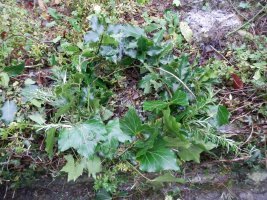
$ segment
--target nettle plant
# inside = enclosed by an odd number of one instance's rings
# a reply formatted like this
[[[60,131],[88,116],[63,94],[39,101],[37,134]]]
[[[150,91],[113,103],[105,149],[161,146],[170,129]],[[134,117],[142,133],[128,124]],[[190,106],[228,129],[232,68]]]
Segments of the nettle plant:
[[[118,165],[122,163],[128,163],[135,171],[139,169],[144,172],[159,172],[165,170],[179,170],[182,163],[186,161],[200,162],[200,154],[205,151],[209,151],[217,146],[222,145],[236,151],[236,146],[232,141],[216,135],[216,127],[228,123],[229,113],[225,107],[217,105],[211,89],[207,89],[196,95],[193,92],[195,77],[197,73],[190,69],[187,56],[177,57],[173,55],[173,49],[176,43],[171,40],[164,40],[163,36],[167,30],[169,35],[180,34],[176,28],[178,24],[178,17],[167,12],[165,27],[149,31],[129,24],[110,24],[106,18],[99,16],[91,16],[90,21],[91,30],[85,34],[82,50],[77,47],[67,48],[69,52],[73,48],[80,59],[78,71],[70,76],[56,88],[55,94],[63,100],[64,106],[58,106],[56,117],[59,121],[68,111],[72,116],[70,125],[45,125],[47,135],[46,144],[48,152],[52,152],[58,129],[58,151],[68,153],[65,157],[67,162],[62,171],[68,172],[68,180],[75,180],[86,171],[96,179],[99,172],[105,173],[113,165]],[[109,103],[106,92],[108,88],[104,81],[96,75],[96,67],[99,62],[124,67],[132,66],[137,68],[145,74],[140,82],[139,87],[144,90],[144,94],[157,94],[157,99],[143,102],[143,108],[149,115],[145,121],[140,118],[134,107],[130,107],[125,115],[121,118],[112,118],[105,110]],[[168,92],[164,91],[167,86]],[[64,119],[69,119],[65,115]]]

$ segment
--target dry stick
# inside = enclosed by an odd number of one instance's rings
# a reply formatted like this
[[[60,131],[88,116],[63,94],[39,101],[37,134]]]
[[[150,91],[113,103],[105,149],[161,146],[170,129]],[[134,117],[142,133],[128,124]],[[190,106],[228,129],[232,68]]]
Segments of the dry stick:
[[[260,14],[261,14],[261,12],[265,10],[267,7],[267,5],[265,5],[257,14],[245,23],[241,26],[233,31],[227,34],[226,37],[227,37],[232,34],[236,32],[250,23],[255,20],[256,17]]]
[[[252,125],[250,134],[246,141],[239,146],[240,147],[241,147],[248,143],[250,140],[254,132],[254,125],[252,121]]]
[[[236,12],[236,13],[246,20],[248,20],[243,14],[239,12],[239,11],[233,4],[231,0],[228,0],[228,1]]]
[[[190,92],[195,99],[196,97],[194,94],[186,84],[180,79],[175,75],[172,73],[168,71],[161,68],[159,68],[159,70],[164,71],[166,73],[170,74],[171,75],[179,81],[177,82],[180,82],[188,92]]]

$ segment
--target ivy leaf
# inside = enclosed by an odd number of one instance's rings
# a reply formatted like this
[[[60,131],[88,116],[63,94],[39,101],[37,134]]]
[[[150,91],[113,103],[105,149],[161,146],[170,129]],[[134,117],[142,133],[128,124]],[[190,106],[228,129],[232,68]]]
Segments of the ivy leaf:
[[[67,155],[63,157],[67,160],[67,162],[63,168],[60,170],[65,172],[68,173],[68,181],[72,181],[71,180],[75,181],[78,177],[82,175],[84,166],[84,163],[82,162],[75,162],[73,156],[71,155]]]
[[[170,103],[158,100],[153,100],[155,101],[145,101],[143,105],[144,110],[148,111],[152,111],[155,110],[159,111],[166,108],[169,104]]]
[[[187,42],[190,43],[192,40],[193,36],[193,32],[189,26],[187,22],[182,21],[181,23],[180,21],[180,29],[182,34]]]
[[[16,76],[22,73],[25,67],[25,64],[23,63],[20,64],[15,66],[7,67],[6,67],[2,70],[5,72],[10,76]]]
[[[217,117],[216,115],[218,125],[221,126],[229,123],[229,120],[230,114],[226,107],[224,106],[218,106]]]
[[[177,149],[182,147],[183,148],[189,148],[191,144],[188,140],[181,140],[180,138],[166,137],[168,136],[164,137],[164,141],[166,142],[166,146],[171,148],[175,148]]]
[[[179,168],[176,162],[176,157],[173,151],[163,146],[159,146],[155,145],[155,147],[146,151],[147,152],[136,159],[140,162],[140,168],[142,171],[151,172],[158,172],[162,170],[179,170]]]
[[[95,148],[100,141],[104,141],[106,139],[105,137],[106,133],[107,133],[104,125],[102,121],[94,119],[93,119],[91,120],[90,120],[86,123],[81,124],[71,128],[65,129],[60,133],[58,142],[59,148],[61,152],[66,150],[70,148],[74,148],[81,155],[87,158],[91,157],[95,152]]]
[[[85,166],[87,169],[89,177],[90,176],[92,175],[93,178],[96,179],[96,174],[102,171],[101,161],[99,157],[96,156],[91,159],[88,159],[84,158],[85,160]]]
[[[124,143],[126,141],[131,141],[131,137],[129,135],[123,134],[125,133],[121,130],[120,125],[119,119],[113,119],[115,120],[110,120],[106,126],[106,127],[108,134],[108,139],[110,143],[113,137],[114,138],[120,142]]]
[[[174,93],[171,103],[183,106],[185,106],[189,105],[188,98],[187,94],[184,92],[180,90],[178,90]]]
[[[48,154],[49,158],[52,159],[53,155],[53,149],[55,142],[55,137],[56,129],[54,128],[49,128],[51,129],[47,130],[46,135],[46,139],[45,141],[46,145],[45,150]]]
[[[2,113],[2,115],[1,119],[5,121],[6,123],[10,123],[14,121],[15,116],[17,112],[17,106],[15,102],[13,100],[11,101],[7,100],[9,101],[6,101],[1,109]]]
[[[200,154],[205,150],[198,145],[194,144],[193,144],[188,148],[180,148],[178,154],[182,160],[186,161],[190,161],[192,160],[198,163],[200,163]]]
[[[120,124],[121,130],[125,133],[129,135],[134,135],[132,136],[139,134],[142,129],[142,124],[141,120],[137,114],[134,108],[131,107],[126,114],[121,120],[120,118]]]

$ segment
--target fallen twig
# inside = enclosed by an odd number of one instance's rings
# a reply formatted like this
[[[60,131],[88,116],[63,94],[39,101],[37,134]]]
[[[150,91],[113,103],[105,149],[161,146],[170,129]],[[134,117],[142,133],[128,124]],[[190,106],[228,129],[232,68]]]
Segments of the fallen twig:
[[[227,37],[232,34],[236,32],[244,27],[250,23],[255,20],[256,17],[264,11],[267,7],[267,5],[265,5],[258,13],[253,16],[255,17],[253,17],[245,23],[238,28],[231,32],[226,35],[226,37]]]

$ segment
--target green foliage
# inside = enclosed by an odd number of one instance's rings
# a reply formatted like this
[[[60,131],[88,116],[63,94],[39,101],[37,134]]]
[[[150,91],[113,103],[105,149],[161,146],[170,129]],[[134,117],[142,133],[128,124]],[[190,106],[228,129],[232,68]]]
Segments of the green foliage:
[[[47,161],[64,156],[66,163],[60,163],[62,167],[61,171],[67,173],[69,181],[76,181],[85,171],[95,179],[94,188],[99,191],[97,197],[111,199],[109,193],[115,193],[124,180],[123,175],[127,174],[127,180],[144,172],[156,172],[164,174],[148,182],[155,184],[184,181],[173,176],[168,170],[179,171],[185,162],[192,161],[199,163],[203,152],[208,152],[218,147],[222,147],[227,151],[236,153],[240,150],[235,141],[217,133],[217,128],[229,123],[230,113],[225,106],[218,105],[212,86],[221,82],[223,77],[237,69],[225,68],[223,61],[211,61],[204,67],[199,67],[197,63],[191,62],[191,55],[186,54],[192,35],[186,23],[180,22],[177,14],[167,10],[161,18],[149,18],[147,13],[143,14],[145,22],[141,27],[125,23],[120,23],[108,16],[104,7],[102,12],[89,12],[89,24],[84,24],[85,18],[79,13],[82,8],[68,17],[49,7],[48,12],[54,21],[49,23],[46,28],[70,29],[70,34],[63,37],[59,32],[51,41],[49,49],[35,43],[28,37],[17,37],[4,40],[1,52],[0,86],[5,92],[0,102],[1,108],[1,122],[5,122],[1,128],[0,136],[3,141],[3,150],[7,147],[16,153],[23,155],[32,151],[36,157]],[[257,83],[265,83],[265,61],[260,61],[261,57],[265,58],[264,47],[259,47],[260,51],[251,52],[242,47],[234,50],[237,66],[256,70],[250,74]],[[17,76],[28,71],[22,59],[9,59],[11,52],[17,48],[16,42],[22,43],[37,63],[53,66],[49,73],[37,79],[31,76],[19,81]],[[10,16],[14,11],[0,8],[5,12],[2,18],[14,21],[10,31],[12,35],[19,31],[27,35],[24,28],[38,30],[33,24],[19,26],[17,20]],[[121,90],[130,88],[138,90],[138,104],[126,105],[118,96]],[[1,162],[12,161],[11,165],[19,169],[20,161],[1,149]],[[127,82],[133,67],[137,78],[134,87]],[[40,152],[40,141],[44,141],[46,147]],[[128,107],[128,112],[120,111],[119,107]],[[27,16],[23,10],[16,8],[16,12],[22,12],[23,16]],[[4,28],[9,28],[8,23],[4,20]],[[266,115],[266,109],[262,108],[260,112]],[[175,6],[179,6],[180,1],[174,1]],[[32,164],[34,170],[39,167]],[[33,68],[38,72],[43,70]],[[6,178],[9,171],[5,171]],[[128,99],[126,94],[123,98]]]

